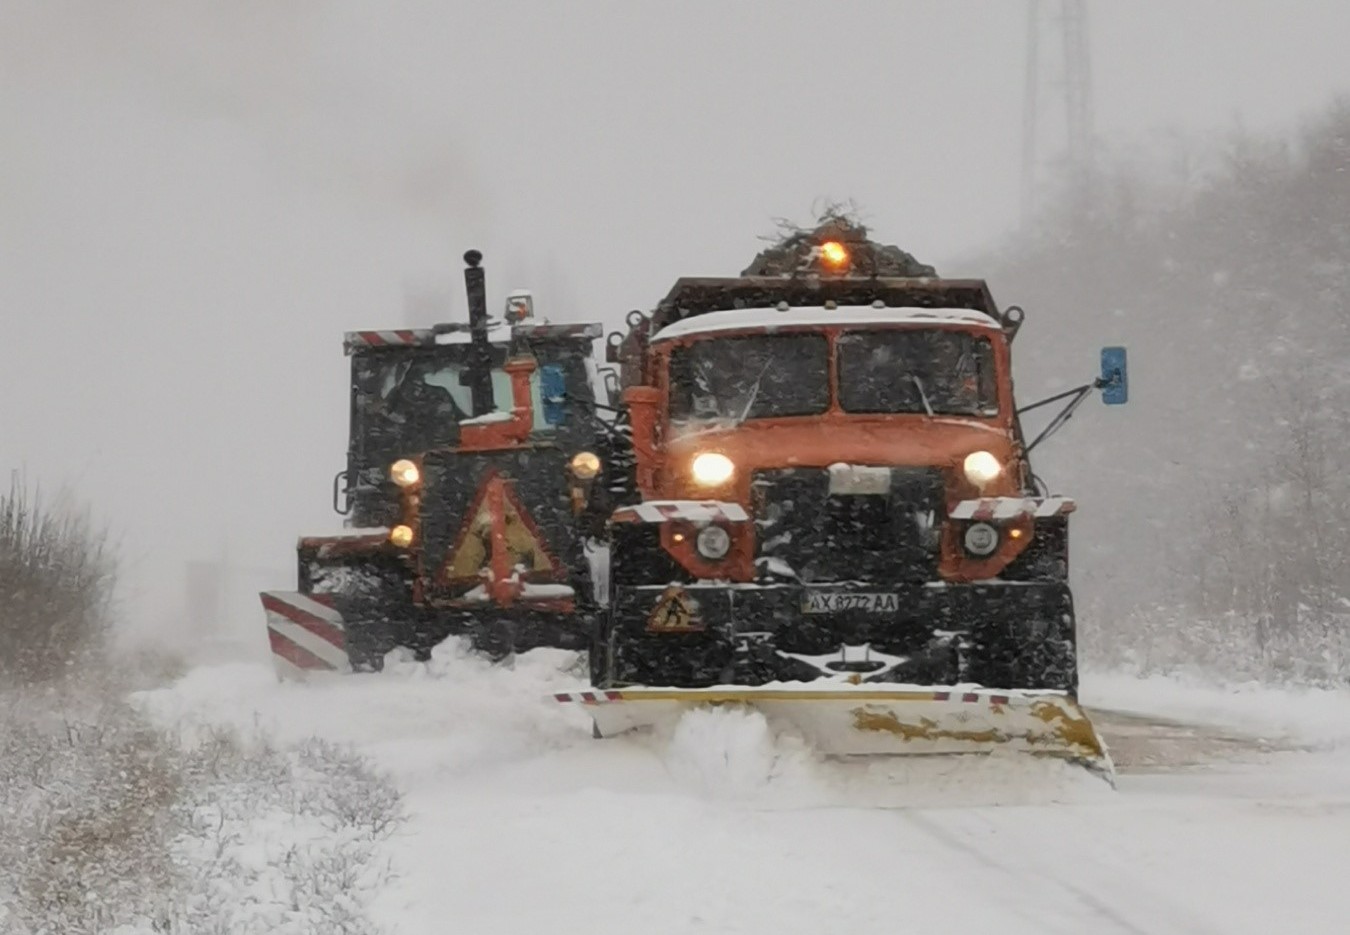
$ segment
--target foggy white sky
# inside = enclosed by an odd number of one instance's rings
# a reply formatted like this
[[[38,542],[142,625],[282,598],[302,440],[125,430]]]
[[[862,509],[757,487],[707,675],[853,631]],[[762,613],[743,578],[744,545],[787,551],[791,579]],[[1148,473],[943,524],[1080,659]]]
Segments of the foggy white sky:
[[[463,316],[459,255],[470,246],[484,250],[494,306],[509,287],[533,286],[541,313],[616,323],[627,308],[650,306],[679,274],[733,274],[751,259],[775,215],[805,220],[819,198],[856,199],[878,236],[936,263],[989,242],[1013,225],[1018,202],[1024,7],[1017,2],[531,3],[230,3],[48,4],[0,4],[0,302],[6,351],[0,374],[0,468],[20,468],[49,488],[71,483],[123,540],[130,606],[146,628],[170,625],[182,599],[184,560],[229,551],[230,559],[280,576],[239,575],[229,609],[244,632],[262,631],[252,589],[288,586],[294,536],[339,527],[328,507],[328,481],[344,460],[347,374],[339,334],[347,328],[426,323],[403,311],[409,290],[452,290],[450,314]],[[1106,141],[1128,143],[1172,127],[1206,136],[1234,126],[1283,131],[1350,85],[1344,60],[1350,3],[1233,0],[1092,3],[1097,128]]]

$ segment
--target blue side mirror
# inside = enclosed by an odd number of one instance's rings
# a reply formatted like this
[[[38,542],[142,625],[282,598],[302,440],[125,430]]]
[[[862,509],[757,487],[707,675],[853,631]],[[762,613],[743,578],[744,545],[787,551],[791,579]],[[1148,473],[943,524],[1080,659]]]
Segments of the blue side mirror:
[[[1102,393],[1103,402],[1108,405],[1120,405],[1128,402],[1128,372],[1126,347],[1104,347],[1101,351],[1101,375],[1098,385]]]
[[[540,392],[542,399],[544,421],[549,425],[559,427],[565,420],[566,385],[564,369],[556,364],[547,364],[540,368]]]

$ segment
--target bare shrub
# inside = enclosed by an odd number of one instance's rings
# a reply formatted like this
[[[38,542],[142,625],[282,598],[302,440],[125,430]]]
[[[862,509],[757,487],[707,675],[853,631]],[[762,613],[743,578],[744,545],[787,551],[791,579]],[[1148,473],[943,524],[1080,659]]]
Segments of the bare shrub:
[[[0,696],[0,931],[22,935],[46,933],[256,933],[327,932],[374,935],[375,929],[364,913],[367,904],[391,875],[381,847],[404,817],[399,792],[357,753],[319,739],[281,748],[260,735],[245,737],[220,728],[196,734],[190,743],[147,724],[125,703],[28,690]]]
[[[0,495],[0,679],[11,682],[39,682],[62,676],[84,657],[101,649],[110,626],[115,564],[104,533],[95,530],[87,513],[64,501],[48,506],[38,494],[30,494],[16,475],[7,494]]]
[[[180,793],[180,773],[175,751],[127,710],[114,706],[73,714],[49,707],[32,710],[13,698],[0,735],[0,788],[6,819],[0,827],[0,891],[10,914],[1,921],[6,932],[105,932],[120,923],[162,924],[171,915],[176,873],[167,851],[175,832],[167,810]]]

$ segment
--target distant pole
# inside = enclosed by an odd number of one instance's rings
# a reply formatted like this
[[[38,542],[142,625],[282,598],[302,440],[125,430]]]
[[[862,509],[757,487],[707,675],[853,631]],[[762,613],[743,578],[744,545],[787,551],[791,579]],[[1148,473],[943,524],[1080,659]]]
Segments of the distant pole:
[[[1090,205],[1093,195],[1094,160],[1094,111],[1087,9],[1087,0],[1053,0],[1052,13],[1046,14],[1040,0],[1027,0],[1021,194],[1022,225],[1028,227],[1038,210],[1040,137],[1045,131],[1042,106],[1042,84],[1063,95],[1064,115],[1063,154],[1068,183],[1078,206]],[[1049,56],[1042,55],[1041,37],[1048,21],[1059,34],[1062,65],[1058,82],[1047,79],[1045,58],[1054,56],[1053,45]]]
[[[1037,144],[1040,71],[1039,58],[1040,13],[1039,0],[1027,0],[1027,24],[1025,60],[1021,193],[1021,217],[1023,229],[1030,225],[1036,207]]]
[[[1066,131],[1069,162],[1081,183],[1088,184],[1092,174],[1094,155],[1093,151],[1094,121],[1089,37],[1088,32],[1086,0],[1063,0],[1061,23],[1063,32],[1066,106]]]

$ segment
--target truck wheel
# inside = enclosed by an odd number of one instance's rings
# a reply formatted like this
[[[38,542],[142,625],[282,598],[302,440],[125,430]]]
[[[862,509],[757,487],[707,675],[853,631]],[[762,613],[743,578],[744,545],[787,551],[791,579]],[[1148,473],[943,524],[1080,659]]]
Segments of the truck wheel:
[[[590,640],[588,654],[590,681],[592,686],[598,688],[609,687],[612,680],[612,674],[610,637],[611,629],[609,624],[607,611],[602,611],[592,617],[590,625]]]
[[[349,663],[354,672],[378,672],[383,670],[385,653],[394,647],[381,625],[349,620],[345,634],[345,646]]]

